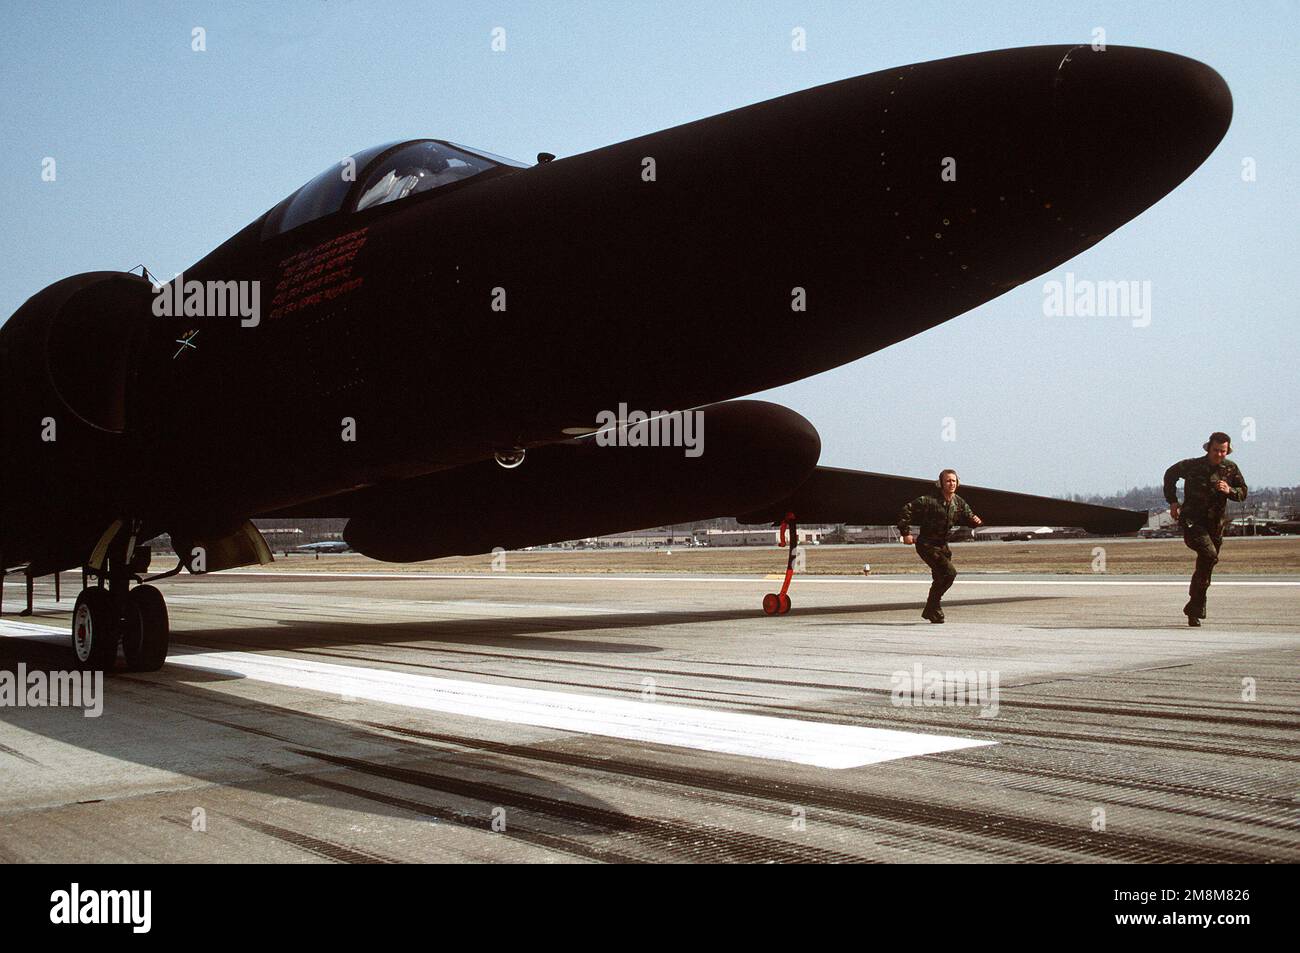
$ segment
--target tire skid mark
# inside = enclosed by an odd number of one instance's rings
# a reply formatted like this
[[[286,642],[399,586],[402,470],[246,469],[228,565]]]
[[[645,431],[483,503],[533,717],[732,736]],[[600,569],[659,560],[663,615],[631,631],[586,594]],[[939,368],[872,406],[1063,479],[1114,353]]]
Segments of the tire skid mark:
[[[312,854],[340,863],[359,864],[395,864],[399,861],[379,855],[353,849],[333,842],[257,820],[237,817],[231,817],[235,822],[249,829]]]
[[[547,797],[488,783],[456,778],[419,769],[391,766],[330,754],[296,750],[299,754],[362,773],[425,788],[461,795],[493,804],[506,804],[518,809],[588,826],[598,833],[654,848],[666,859],[712,862],[856,863],[869,862],[867,858],[830,849],[784,843],[768,837],[684,821],[639,817],[597,807]]]
[[[879,836],[881,845],[905,853],[932,855],[942,859],[951,856],[954,850],[985,857],[992,855],[1016,862],[1043,862],[1043,851],[1026,850],[1016,845],[973,845],[969,835],[950,835],[932,830],[926,831],[924,841],[919,841],[909,829],[883,835],[877,819],[865,820],[861,815],[851,815],[840,809],[834,813],[818,816],[818,824],[829,824],[845,830]],[[734,794],[693,785],[692,795],[711,804],[751,811],[755,810],[755,802],[765,800],[761,794]],[[461,764],[472,764],[485,770],[512,771],[510,767],[500,765],[493,751],[457,751],[451,746],[436,750],[457,753]],[[385,730],[403,731],[393,726],[366,723]],[[645,780],[664,781],[647,774]],[[426,751],[431,745],[426,741],[421,747]],[[759,809],[770,813],[770,808]]]
[[[1276,795],[1246,791],[1234,791],[1160,779],[1141,780],[1045,766],[1025,766],[1010,764],[990,758],[982,759],[963,757],[957,752],[945,752],[922,756],[928,759],[959,766],[971,766],[993,771],[1132,789],[1142,791],[1229,801],[1248,801],[1294,809],[1295,801],[1290,796]],[[1233,780],[1239,780],[1239,776],[1233,775]]]
[[[18,750],[6,745],[0,743],[0,753],[6,754],[33,766],[38,767],[44,767],[41,762]]]
[[[1294,820],[1290,822],[1266,818],[1245,810],[1235,812],[1210,809],[1186,808],[1168,804],[1152,803],[1152,799],[1131,795],[1098,795],[1072,789],[1083,785],[1047,785],[1028,780],[1018,780],[1007,784],[1011,789],[1040,795],[1050,798],[1072,795],[1103,803],[1106,807],[1117,806],[1164,812],[1201,820],[1211,820],[1269,828],[1277,830],[1296,832],[1300,827]],[[1218,830],[1215,837],[1283,851],[1296,851],[1296,841],[1243,831]]]
[[[1191,712],[1140,709],[1128,707],[1099,707],[1043,703],[1002,699],[999,706],[1010,709],[1028,709],[1044,711],[1056,711],[1133,718],[1173,719],[1189,722],[1199,722],[1240,727],[1274,728],[1292,732],[1300,730],[1300,722],[1271,720],[1243,717],[1234,718],[1214,715],[1202,715]]]
[[[840,683],[825,683],[659,668],[637,665],[621,665],[591,661],[447,648],[439,644],[422,645],[403,643],[400,648],[407,651],[430,652],[470,656],[510,663],[527,662],[631,673],[640,676],[650,675],[708,679],[731,682],[840,691],[860,691],[858,686]],[[302,648],[226,639],[210,643],[195,639],[184,643],[195,647],[217,651],[229,651],[235,647],[262,652],[273,649],[301,654],[317,655],[364,661],[380,661],[385,664],[417,669],[421,668],[464,673],[464,669],[424,662],[379,659],[343,652],[332,652],[322,649]],[[310,641],[306,635],[300,641]]]
[[[268,772],[295,779],[299,782],[408,811],[424,818],[432,817],[438,820],[477,830],[490,830],[490,822],[483,817],[444,806],[380,792],[317,775],[307,775],[263,765]],[[597,844],[584,842],[526,828],[514,823],[494,834],[580,858],[616,863],[636,863],[651,862],[654,858],[619,852]]]
[[[977,726],[932,719],[898,719],[883,717],[874,720],[886,725],[896,725],[906,730],[915,730],[921,726],[934,728],[950,733],[957,731],[971,738],[1012,736],[1038,740],[1082,742],[1094,746],[1099,744],[1118,745],[1167,751],[1173,750],[1212,755],[1290,762],[1300,761],[1300,755],[1274,751],[1254,751],[1238,747],[1222,747],[1188,743],[1179,743],[1160,737],[1131,738],[1112,735],[1086,734],[999,725],[988,722]],[[1270,739],[1270,743],[1292,746],[1289,741],[1281,740],[1274,742]],[[1248,743],[1259,744],[1259,739],[1253,739]],[[1237,738],[1239,744],[1246,740]]]
[[[936,829],[1024,845],[1050,848],[1097,859],[1130,861],[1235,863],[1259,861],[1257,854],[1207,845],[1182,843],[1147,836],[1112,833],[1099,834],[1059,823],[944,805],[928,804],[894,797],[775,782],[750,776],[736,776],[717,771],[678,769],[625,760],[616,760],[422,731],[401,726],[367,723],[370,727],[504,755],[698,788],[763,798],[785,804],[797,804],[827,808],[870,819],[897,821],[922,827],[928,837]]]
[[[499,681],[527,682],[640,696],[642,687],[568,681],[537,675],[517,675],[501,672],[485,672],[480,670],[415,663],[397,663],[390,659],[358,655],[292,649],[287,651],[310,656],[319,655],[387,666],[400,666],[394,670],[400,671],[407,666],[438,670],[462,676],[474,676]],[[707,688],[674,692],[656,688],[656,696],[696,700],[708,700],[704,695],[720,695],[732,699],[773,699],[777,696],[738,692],[729,692]],[[759,702],[737,702],[741,704],[765,704]],[[680,673],[688,677],[696,677],[689,673]],[[636,669],[628,669],[635,674],[640,674]]]

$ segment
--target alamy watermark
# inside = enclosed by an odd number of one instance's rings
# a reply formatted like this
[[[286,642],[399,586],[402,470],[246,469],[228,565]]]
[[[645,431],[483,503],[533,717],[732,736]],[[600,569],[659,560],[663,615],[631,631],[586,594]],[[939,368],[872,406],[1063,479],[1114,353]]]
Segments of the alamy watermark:
[[[1130,317],[1133,327],[1143,328],[1150,325],[1152,314],[1151,281],[1097,281],[1076,278],[1073,272],[1067,272],[1064,281],[1050,280],[1044,283],[1043,315],[1050,317]]]
[[[598,446],[617,446],[684,447],[686,457],[699,457],[704,451],[704,416],[702,411],[661,411],[647,412],[636,410],[629,411],[626,403],[620,403],[617,410],[600,411],[595,419],[598,429],[594,436]]]
[[[103,713],[103,671],[27,671],[26,663],[19,662],[15,672],[0,671],[0,707],[82,707],[84,717],[97,718]]]
[[[130,924],[134,933],[148,933],[151,928],[152,891],[147,889],[119,890],[82,890],[78,883],[73,882],[68,890],[56,890],[51,895],[50,923],[65,925],[88,924]]]
[[[164,285],[153,283],[154,296],[153,315],[161,317],[241,317],[241,327],[256,327],[260,322],[260,281],[210,281],[185,280],[182,272],[172,281]]]
[[[999,707],[999,675],[998,671],[974,670],[925,670],[918,661],[911,671],[901,670],[891,674],[891,704],[897,707],[935,707],[980,706],[979,718],[996,717]]]

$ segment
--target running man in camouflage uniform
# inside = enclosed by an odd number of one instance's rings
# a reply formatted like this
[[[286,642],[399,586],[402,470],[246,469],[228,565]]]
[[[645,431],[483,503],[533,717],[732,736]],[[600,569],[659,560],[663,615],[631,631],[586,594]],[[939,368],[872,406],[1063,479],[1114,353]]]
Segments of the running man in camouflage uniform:
[[[1200,626],[1200,619],[1206,618],[1206,597],[1213,569],[1218,560],[1226,521],[1226,503],[1229,498],[1241,503],[1247,498],[1247,487],[1238,466],[1226,459],[1231,452],[1230,436],[1222,432],[1214,432],[1204,446],[1206,456],[1186,459],[1171,466],[1164,475],[1164,496],[1170,507],[1171,516],[1183,530],[1185,545],[1197,553],[1196,564],[1189,588],[1190,599],[1183,610],[1189,626]],[[1184,502],[1180,508],[1176,493],[1178,479],[1184,480]]]
[[[955,493],[959,483],[956,470],[946,469],[941,472],[937,485],[939,492],[919,497],[902,507],[897,526],[905,544],[915,544],[917,553],[931,569],[932,581],[926,606],[921,615],[932,623],[945,623],[945,618],[940,603],[943,596],[955,581],[956,571],[951,561],[952,554],[948,544],[949,531],[956,524],[979,526],[983,521],[973,514],[968,504]],[[919,525],[920,531],[918,538],[911,534],[911,525]]]

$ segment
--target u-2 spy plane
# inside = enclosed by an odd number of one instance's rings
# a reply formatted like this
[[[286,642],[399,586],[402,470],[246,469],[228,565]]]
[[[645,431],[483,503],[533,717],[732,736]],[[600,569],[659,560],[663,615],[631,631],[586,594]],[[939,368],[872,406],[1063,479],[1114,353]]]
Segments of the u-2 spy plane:
[[[0,330],[3,435],[0,569],[35,576],[80,566],[88,583],[76,601],[72,643],[81,666],[114,666],[119,643],[130,669],[160,668],[169,646],[167,607],[147,573],[150,537],[169,533],[183,569],[212,571],[271,560],[252,517],[348,517],[345,539],[358,552],[384,560],[424,560],[729,515],[754,524],[796,519],[885,525],[928,480],[819,467],[820,439],[809,420],[774,403],[734,399],[845,364],[953,318],[1067,261],[1146,209],[1193,172],[1226,133],[1233,105],[1226,83],[1208,66],[1174,54],[1141,49],[1041,45],[902,66],[810,89],[570,157],[528,166],[439,139],[377,145],[328,168],[167,284],[108,270],[67,277],[32,296]],[[1052,524],[1116,533],[1136,531],[1146,514],[966,486],[960,491],[989,524]],[[601,439],[596,422],[616,406],[695,413],[703,452]]]

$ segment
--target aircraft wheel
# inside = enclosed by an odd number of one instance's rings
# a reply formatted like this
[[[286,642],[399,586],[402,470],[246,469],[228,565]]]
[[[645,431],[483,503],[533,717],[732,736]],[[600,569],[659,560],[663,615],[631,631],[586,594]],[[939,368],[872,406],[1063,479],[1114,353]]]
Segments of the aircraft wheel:
[[[764,613],[769,616],[775,614],[778,610],[779,599],[776,593],[768,593],[763,598],[762,605]]]
[[[777,614],[783,615],[788,613],[790,611],[791,603],[790,597],[784,593],[778,594]]]
[[[128,669],[132,671],[156,671],[162,667],[166,659],[169,646],[169,620],[164,598],[157,588],[147,585],[142,585],[132,589],[128,595],[128,605],[122,640],[122,645]]]
[[[118,629],[110,593],[102,587],[91,587],[83,590],[76,600],[73,617],[71,640],[77,666],[84,670],[111,670],[116,662],[118,639]]]

